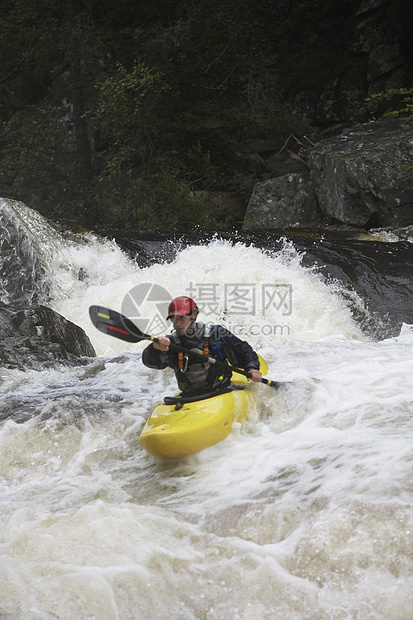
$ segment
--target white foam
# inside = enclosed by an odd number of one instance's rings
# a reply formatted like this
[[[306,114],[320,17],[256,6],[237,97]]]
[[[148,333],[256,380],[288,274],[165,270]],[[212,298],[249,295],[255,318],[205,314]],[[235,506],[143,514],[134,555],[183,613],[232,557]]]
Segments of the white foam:
[[[59,282],[55,307],[59,312],[85,329],[99,353],[105,354],[126,349],[124,342],[110,342],[92,328],[87,312],[89,305],[101,305],[120,311],[125,295],[138,284],[153,283],[164,287],[172,296],[189,295],[196,299],[201,309],[200,319],[206,322],[221,323],[256,347],[277,346],[292,339],[310,341],[331,337],[360,338],[361,333],[338,289],[328,284],[315,272],[302,266],[300,255],[288,244],[280,251],[273,254],[239,243],[233,245],[228,241],[216,240],[204,246],[190,246],[180,251],[173,262],[156,264],[142,269],[133,260],[128,260],[114,243],[89,239],[89,244],[79,247],[66,247],[64,265],[70,264],[64,275],[66,290],[62,295],[64,286]],[[231,303],[230,295],[236,285],[246,296],[245,304]],[[83,275],[82,282],[76,278],[80,269]],[[276,287],[281,296],[267,297],[276,294]],[[289,297],[283,305],[282,295]],[[128,349],[136,350],[135,344]]]
[[[336,286],[326,283],[317,273],[303,267],[298,254],[289,245],[273,255],[245,245],[218,241],[181,250],[173,262],[141,268],[110,241],[89,239],[86,244],[63,244],[55,272],[56,309],[86,329],[101,357],[87,367],[26,371],[2,370],[2,411],[13,406],[17,415],[30,406],[32,417],[20,425],[11,419],[0,425],[0,615],[16,618],[98,618],[102,620],[117,618],[241,619],[278,618],[285,620],[335,618],[407,619],[413,604],[412,438],[413,408],[411,326],[404,325],[399,336],[375,343],[362,336]],[[97,304],[120,310],[124,295],[136,284],[145,282],[159,283],[173,295],[184,294],[190,282],[201,291],[206,284],[215,284],[220,291],[228,283],[264,285],[273,283],[292,284],[292,313],[283,315],[283,308],[268,308],[268,316],[254,316],[257,325],[287,324],[291,331],[271,337],[258,332],[249,339],[269,362],[269,378],[293,382],[280,391],[254,384],[255,404],[245,425],[238,425],[224,442],[180,462],[160,462],[141,451],[138,437],[145,420],[159,398],[176,390],[173,374],[143,368],[139,357],[143,345],[126,345],[95,330],[88,319],[87,306]],[[252,316],[227,313],[218,319],[248,329]]]

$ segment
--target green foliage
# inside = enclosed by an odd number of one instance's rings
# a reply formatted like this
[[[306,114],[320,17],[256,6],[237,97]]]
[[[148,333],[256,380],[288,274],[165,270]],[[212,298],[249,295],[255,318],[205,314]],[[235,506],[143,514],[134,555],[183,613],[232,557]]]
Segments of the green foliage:
[[[155,69],[151,69],[143,63],[135,61],[129,71],[120,63],[116,64],[115,72],[104,81],[98,82],[97,87],[99,94],[99,103],[94,113],[98,128],[106,140],[110,140],[123,152],[127,151],[128,145],[133,149],[139,144],[142,139],[148,144],[151,140],[151,133],[157,130],[159,118],[156,114],[159,101],[169,88],[162,73]],[[120,149],[120,143],[124,144]]]
[[[198,226],[209,227],[218,225],[216,200],[193,192],[194,188],[213,184],[215,172],[210,160],[210,153],[204,151],[199,141],[191,147],[180,152],[175,149],[167,150],[174,137],[177,127],[172,130],[163,119],[163,110],[167,107],[170,88],[163,73],[155,68],[149,68],[146,64],[135,61],[129,71],[118,62],[113,75],[98,85],[99,104],[94,114],[95,123],[102,141],[106,145],[105,154],[108,163],[99,176],[104,182],[105,191],[113,196],[124,206],[114,212],[113,219],[123,219],[133,226],[141,228],[168,228]]]
[[[3,195],[11,195],[29,202],[34,200],[43,204],[42,211],[51,215],[62,215],[68,203],[65,197],[65,188],[71,190],[68,199],[71,204],[80,204],[84,190],[77,175],[75,161],[72,155],[73,147],[70,143],[60,108],[48,105],[42,106],[30,106],[12,116],[1,128],[1,139],[2,147],[0,155],[1,166],[4,173],[1,187]],[[12,192],[8,186],[12,180]],[[67,146],[62,150],[62,144]]]
[[[381,106],[386,108],[383,116],[393,118],[401,118],[401,129],[413,129],[413,88],[408,88],[390,89],[374,94],[365,101],[372,115],[377,113]],[[408,172],[402,175],[411,180],[413,176],[413,165],[406,165],[402,167]]]
[[[151,179],[141,177],[130,183],[121,211],[115,215],[122,221],[135,228],[185,229],[197,226],[208,229],[225,226],[225,221],[220,214],[220,205],[218,201],[207,193],[194,193],[181,178],[180,180],[178,170],[176,174],[170,172],[162,173]]]
[[[58,57],[56,46],[58,40],[59,22],[60,18],[58,4],[47,0],[41,0],[34,2],[30,0],[3,0],[2,5],[2,13],[0,23],[0,99],[2,106],[2,115],[3,119],[24,107],[37,104],[43,98],[45,91],[49,88]]]
[[[385,114],[386,117],[400,118],[404,119],[403,128],[413,128],[413,88],[400,88],[398,89],[390,89],[374,94],[366,100],[368,106],[371,114],[376,114],[380,107],[386,109]]]
[[[247,191],[240,180],[251,174],[244,144],[253,136],[282,141],[296,128],[294,118],[281,103],[270,35],[277,12],[268,12],[265,3],[252,3],[248,0],[190,0],[139,2],[135,0],[67,0],[63,3],[52,0],[5,0],[0,27],[0,114],[0,170],[3,195],[20,198],[50,215],[83,219],[87,210],[90,224],[98,217],[109,222],[122,219],[140,227],[226,226],[217,205],[207,192],[236,190]]]

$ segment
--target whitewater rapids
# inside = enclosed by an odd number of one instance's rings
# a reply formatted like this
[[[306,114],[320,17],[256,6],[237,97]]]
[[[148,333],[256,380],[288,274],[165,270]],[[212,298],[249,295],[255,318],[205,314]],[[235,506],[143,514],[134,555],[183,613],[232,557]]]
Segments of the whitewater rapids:
[[[90,237],[69,240],[51,233],[45,253],[53,308],[86,330],[99,357],[77,368],[59,367],[42,371],[1,369],[1,407],[28,412],[25,423],[3,418],[0,428],[0,614],[1,620],[149,620],[154,618],[178,620],[410,620],[413,616],[413,330],[408,324],[381,341],[364,335],[355,318],[360,300],[343,295],[338,283],[326,281],[316,270],[303,267],[300,255],[289,242],[276,252],[218,240],[177,250],[175,259],[141,268],[112,241]],[[278,393],[263,385],[252,385],[256,404],[243,428],[237,425],[226,441],[184,460],[161,462],[143,452],[137,439],[145,421],[159,399],[175,392],[174,374],[146,369],[140,360],[144,344],[128,345],[94,330],[87,311],[92,303],[120,310],[129,291],[143,283],[157,283],[172,295],[209,295],[199,319],[213,318],[243,334],[269,364],[269,378],[290,383]],[[250,304],[213,315],[211,303],[225,307],[225,291],[234,285],[249,292]],[[276,282],[283,294],[262,313],[261,294]]]

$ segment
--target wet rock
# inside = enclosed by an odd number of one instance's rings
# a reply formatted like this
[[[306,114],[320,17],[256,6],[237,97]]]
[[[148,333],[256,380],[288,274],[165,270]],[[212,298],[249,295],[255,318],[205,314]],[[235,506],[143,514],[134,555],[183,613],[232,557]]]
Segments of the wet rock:
[[[0,306],[0,365],[9,368],[19,368],[23,370],[27,368],[40,369],[53,366],[57,363],[72,365],[86,363],[90,357],[95,357],[96,355],[88,337],[83,330],[48,307],[38,305],[25,308],[15,308],[8,306]]]
[[[314,188],[309,178],[309,171],[304,171],[285,175],[256,184],[246,212],[243,229],[261,229],[303,226],[315,226],[322,220],[322,213],[318,204]]]
[[[369,229],[375,227],[404,227],[413,224],[413,186],[410,169],[413,159],[413,129],[403,129],[400,121],[395,118],[381,122],[358,125],[344,131],[340,136],[320,141],[307,153],[308,172],[301,172],[282,176],[256,184],[245,215],[244,229],[297,227],[342,225]]]
[[[392,120],[379,123],[370,123],[354,127],[342,133],[339,137],[317,143],[308,155],[308,162],[311,172],[311,179],[318,197],[318,202],[325,216],[343,223],[366,228],[391,226],[396,227],[407,226],[413,223],[413,189],[409,171],[413,157],[413,129],[400,130],[400,122]]]
[[[263,167],[267,173],[268,178],[272,178],[282,176],[288,174],[299,172],[303,172],[308,169],[305,164],[297,159],[293,159],[282,153],[280,154],[276,154],[266,160]]]
[[[45,302],[50,296],[50,282],[49,278],[50,266],[56,248],[60,242],[60,238],[58,234],[38,212],[28,207],[22,202],[9,199],[0,198],[0,270],[1,274],[0,289],[0,303],[26,306]]]
[[[413,20],[413,4],[407,0],[368,0],[360,2],[347,2],[337,3],[320,0],[315,11],[313,2],[292,3],[286,20],[276,28],[274,37],[284,54],[279,63],[281,73],[286,65],[285,77],[284,98],[289,101],[297,115],[303,118],[312,126],[321,130],[333,124],[346,122],[353,124],[361,120],[366,97],[382,90],[411,86],[412,56],[411,31]]]

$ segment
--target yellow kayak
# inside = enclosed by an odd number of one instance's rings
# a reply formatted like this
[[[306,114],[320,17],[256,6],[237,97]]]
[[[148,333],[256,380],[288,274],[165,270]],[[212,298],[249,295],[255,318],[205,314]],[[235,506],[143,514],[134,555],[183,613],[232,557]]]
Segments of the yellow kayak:
[[[242,421],[247,414],[251,403],[252,395],[247,386],[248,382],[244,376],[234,372],[230,381],[237,387],[235,389],[193,402],[179,402],[179,397],[164,399],[172,404],[158,404],[147,421],[139,437],[142,447],[149,453],[159,458],[166,459],[183,458],[221,441],[227,437],[231,431],[234,421]],[[260,369],[264,376],[269,371],[266,363],[260,356]]]

